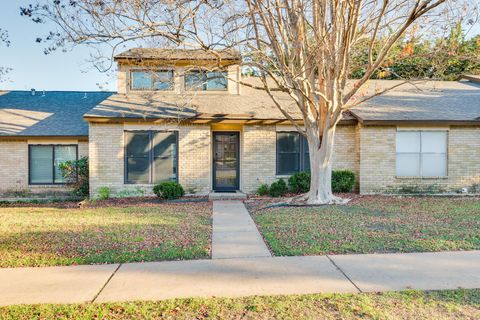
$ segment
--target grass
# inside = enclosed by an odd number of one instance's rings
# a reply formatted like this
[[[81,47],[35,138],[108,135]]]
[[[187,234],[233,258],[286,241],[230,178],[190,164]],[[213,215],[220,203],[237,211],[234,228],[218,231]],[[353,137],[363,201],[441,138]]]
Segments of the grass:
[[[1,207],[0,212],[0,267],[50,266],[63,265],[116,263],[123,262],[169,260],[203,258],[208,257],[210,253],[211,225],[211,205],[207,203],[183,204],[164,204],[147,203],[132,205],[113,205],[85,208],[65,207],[60,204],[35,205],[27,204],[14,207]]]
[[[480,290],[459,290],[449,291],[434,291],[426,292],[412,291],[396,293],[370,294],[322,294],[295,296],[268,296],[264,297],[193,299],[171,300],[155,302],[139,302],[100,304],[42,305],[25,305],[5,307],[0,307],[0,319],[149,319],[334,319],[480,319]]]
[[[268,244],[275,255],[305,255],[361,253],[414,252],[424,252],[480,249],[480,202],[478,198],[394,197],[369,196],[356,199],[346,206],[302,207],[282,207],[263,209],[261,202],[248,206],[254,219]]]

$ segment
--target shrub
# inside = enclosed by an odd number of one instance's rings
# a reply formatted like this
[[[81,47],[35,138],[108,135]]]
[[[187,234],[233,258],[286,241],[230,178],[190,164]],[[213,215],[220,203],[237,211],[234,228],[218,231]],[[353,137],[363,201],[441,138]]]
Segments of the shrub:
[[[81,159],[60,163],[59,167],[67,185],[73,188],[73,195],[81,197],[88,197],[89,193],[89,170],[88,157],[82,157]]]
[[[258,189],[257,192],[258,195],[263,196],[269,194],[269,185],[267,184],[261,184]]]
[[[289,177],[288,182],[290,190],[294,193],[305,193],[309,191],[310,187],[310,182],[311,178],[309,170],[304,172],[299,172]]]
[[[99,199],[104,200],[105,200],[109,199],[110,195],[110,189],[107,187],[101,187],[98,189]]]
[[[335,192],[351,192],[353,189],[355,182],[355,173],[349,170],[336,170],[332,172],[332,191]]]
[[[284,179],[279,179],[271,184],[269,191],[270,196],[275,197],[277,197],[282,196],[286,194],[288,190],[287,185]]]
[[[153,191],[159,198],[166,199],[177,199],[181,197],[185,194],[184,190],[182,186],[176,182],[172,181],[166,181],[168,182],[163,182],[154,186]]]

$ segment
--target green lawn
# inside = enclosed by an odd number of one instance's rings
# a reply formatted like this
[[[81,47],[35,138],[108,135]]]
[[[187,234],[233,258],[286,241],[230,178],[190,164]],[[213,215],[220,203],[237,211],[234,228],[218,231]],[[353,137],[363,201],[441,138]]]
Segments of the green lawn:
[[[61,204],[9,207],[0,207],[0,267],[48,266],[59,265],[90,264],[185,259],[204,258],[210,256],[211,222],[211,203],[175,204],[145,203],[132,205],[115,205],[85,208],[65,207]]]
[[[342,294],[330,295],[324,294],[293,296],[280,296],[237,298],[194,299],[172,300],[156,302],[142,302],[99,304],[67,305],[43,305],[0,307],[0,319],[126,319],[294,319],[452,319],[480,319],[480,290],[455,290],[453,291],[421,292],[415,291],[396,293],[372,294]]]
[[[257,202],[249,205],[249,210],[272,251],[277,255],[306,255],[360,253],[411,252],[461,250],[469,250],[480,249],[480,198],[412,197],[391,197],[369,196],[356,199],[346,206],[302,207],[290,207],[263,209],[267,203]]]

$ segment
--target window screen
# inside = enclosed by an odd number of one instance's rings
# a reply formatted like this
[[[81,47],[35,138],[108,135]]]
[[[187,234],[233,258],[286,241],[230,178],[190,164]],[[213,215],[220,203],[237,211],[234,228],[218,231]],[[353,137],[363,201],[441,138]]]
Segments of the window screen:
[[[396,146],[397,151],[396,162],[396,175],[402,177],[443,177],[447,176],[447,131],[397,131]]]

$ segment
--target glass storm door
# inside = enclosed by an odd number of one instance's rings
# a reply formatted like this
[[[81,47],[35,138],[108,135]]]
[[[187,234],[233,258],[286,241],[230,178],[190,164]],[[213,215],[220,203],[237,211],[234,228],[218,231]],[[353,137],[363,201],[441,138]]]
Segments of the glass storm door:
[[[239,132],[214,132],[213,155],[213,187],[215,191],[235,191],[239,189]]]

